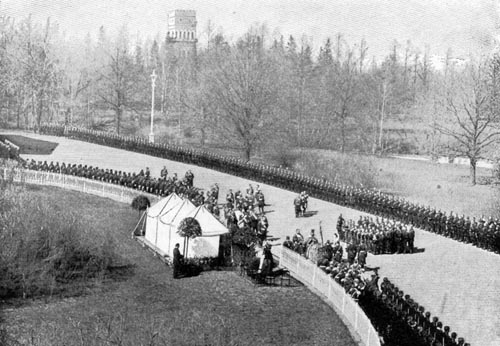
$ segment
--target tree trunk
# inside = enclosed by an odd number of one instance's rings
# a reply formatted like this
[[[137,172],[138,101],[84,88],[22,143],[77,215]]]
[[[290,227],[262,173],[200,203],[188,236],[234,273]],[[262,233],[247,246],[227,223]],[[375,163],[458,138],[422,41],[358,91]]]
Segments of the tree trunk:
[[[476,168],[477,162],[476,158],[470,158],[470,181],[472,186],[476,185]]]
[[[244,153],[245,155],[245,159],[247,162],[250,161],[251,154],[252,148],[251,144],[247,142],[245,144],[245,149]]]
[[[38,100],[38,105],[36,114],[37,114],[36,120],[37,130],[38,132],[40,129],[42,120],[43,108],[43,96],[40,94],[39,93]]]
[[[116,131],[118,135],[120,134],[121,122],[122,115],[123,111],[122,106],[117,106],[115,110],[116,118]]]
[[[188,252],[188,248],[189,238],[188,237],[184,237],[183,256],[187,259]]]

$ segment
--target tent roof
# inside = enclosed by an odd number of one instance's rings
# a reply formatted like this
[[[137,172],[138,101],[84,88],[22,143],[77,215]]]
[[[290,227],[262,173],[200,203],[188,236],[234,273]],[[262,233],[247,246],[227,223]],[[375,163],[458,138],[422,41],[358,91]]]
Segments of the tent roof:
[[[187,199],[181,201],[183,202],[175,205],[171,208],[163,213],[160,218],[160,221],[165,224],[169,224],[177,227],[184,218],[194,210],[197,209],[195,205]]]
[[[185,217],[192,217],[196,219],[199,223],[201,227],[202,231],[202,236],[216,236],[224,234],[230,231],[212,214],[203,206],[199,206]]]
[[[149,208],[147,213],[149,217],[157,217],[162,215],[169,210],[174,206],[181,203],[184,200],[176,194],[172,193],[167,197],[161,200],[154,205]]]

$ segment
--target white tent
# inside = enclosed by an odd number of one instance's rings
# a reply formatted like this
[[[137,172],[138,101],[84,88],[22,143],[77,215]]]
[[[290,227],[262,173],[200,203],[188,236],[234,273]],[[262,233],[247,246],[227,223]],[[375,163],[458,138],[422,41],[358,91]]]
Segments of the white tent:
[[[191,257],[218,257],[220,241],[220,236],[229,232],[226,226],[225,226],[212,214],[203,206],[199,206],[186,217],[194,217],[199,223],[202,230],[202,237],[197,237],[189,241],[188,256]]]
[[[145,239],[147,241],[165,254],[169,254],[163,249],[157,245],[165,242],[164,235],[165,237],[165,232],[162,231],[163,226],[160,222],[160,218],[165,214],[169,213],[178,206],[182,204],[183,199],[174,193],[161,200],[147,210],[145,233]]]
[[[146,231],[145,238],[161,254],[171,256],[176,243],[183,244],[185,239],[178,234],[179,224],[187,217],[193,217],[199,222],[202,230],[202,236],[189,240],[188,249],[188,257],[217,257],[219,252],[219,245],[220,235],[228,233],[228,229],[203,206],[195,207],[189,200],[178,197],[178,200],[172,200],[164,203],[163,207],[152,206],[153,212],[149,213],[146,222]],[[162,199],[158,204],[163,202]]]

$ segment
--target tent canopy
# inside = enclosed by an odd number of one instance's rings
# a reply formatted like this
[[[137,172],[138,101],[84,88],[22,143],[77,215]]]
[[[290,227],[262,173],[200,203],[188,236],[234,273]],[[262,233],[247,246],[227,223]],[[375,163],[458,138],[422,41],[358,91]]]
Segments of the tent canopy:
[[[160,222],[164,224],[173,226],[173,227],[177,228],[183,219],[189,214],[196,209],[195,205],[187,199],[183,199],[181,203],[175,205],[171,208],[169,210],[165,210],[163,214],[160,217]]]
[[[199,206],[185,217],[192,217],[196,219],[199,223],[201,227],[202,231],[202,237],[213,236],[217,236],[228,233],[229,231],[220,221],[203,206]]]
[[[162,215],[169,210],[174,206],[181,203],[183,199],[176,194],[174,192],[167,197],[161,200],[154,205],[149,208],[148,211],[148,216],[151,217],[158,217]]]

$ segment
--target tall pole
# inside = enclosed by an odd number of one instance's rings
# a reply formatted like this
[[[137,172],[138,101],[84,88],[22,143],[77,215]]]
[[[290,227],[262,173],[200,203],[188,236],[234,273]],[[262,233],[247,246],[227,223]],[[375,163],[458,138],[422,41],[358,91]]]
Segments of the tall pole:
[[[151,122],[150,126],[149,143],[154,143],[154,134],[153,130],[154,120],[154,110],[155,86],[155,82],[157,75],[155,74],[155,70],[153,70],[153,72],[150,77],[151,77],[152,88],[152,92],[151,111]]]

